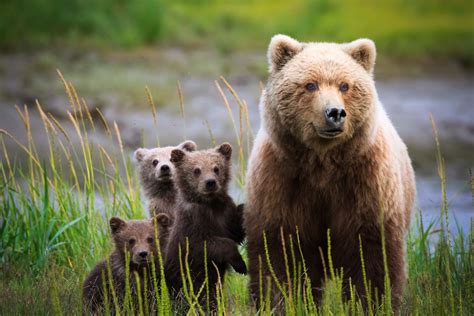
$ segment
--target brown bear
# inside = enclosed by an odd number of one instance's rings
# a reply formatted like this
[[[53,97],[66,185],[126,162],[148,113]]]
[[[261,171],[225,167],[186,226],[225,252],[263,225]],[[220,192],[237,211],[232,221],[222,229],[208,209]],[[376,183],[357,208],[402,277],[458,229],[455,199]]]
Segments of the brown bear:
[[[388,264],[392,303],[398,306],[406,277],[405,269],[404,238],[409,226],[415,193],[414,174],[406,147],[394,128],[378,98],[373,78],[376,50],[372,40],[360,39],[346,44],[326,43],[301,43],[287,36],[277,34],[271,41],[268,51],[270,70],[269,79],[260,100],[261,126],[255,140],[249,161],[246,183],[247,200],[244,211],[244,225],[247,235],[251,293],[257,298],[259,291],[259,257],[261,258],[263,279],[270,274],[265,255],[262,234],[266,234],[270,259],[276,274],[281,282],[286,282],[283,240],[288,247],[290,234],[294,242],[297,234],[312,288],[321,288],[324,275],[324,265],[328,267],[328,229],[330,234],[332,262],[335,268],[343,268],[346,291],[349,277],[360,297],[367,296],[363,284],[363,273],[359,251],[359,237],[362,243],[367,279],[378,293],[384,292],[384,270],[381,233],[383,228]],[[297,265],[301,263],[301,258],[296,258]]]
[[[165,274],[172,296],[179,300],[183,288],[182,273],[179,266],[184,266],[184,259],[186,255],[186,240],[189,244],[188,259],[193,288],[196,293],[205,281],[205,264],[207,264],[209,287],[209,299],[211,307],[215,307],[216,283],[223,280],[224,275],[230,264],[236,272],[245,274],[247,270],[237,246],[244,238],[244,233],[242,227],[242,206],[236,207],[232,199],[228,194],[228,184],[231,178],[231,160],[232,148],[230,144],[225,143],[214,149],[197,151],[189,153],[178,149],[172,150],[171,159],[176,168],[178,186],[182,195],[182,199],[177,206],[175,212],[175,221],[171,230],[166,253]],[[201,303],[205,302],[207,295],[203,292],[199,298]],[[204,242],[206,242],[207,262],[204,257]],[[182,260],[183,264],[180,264],[180,251]],[[217,266],[217,272],[213,264]]]
[[[155,297],[154,293],[152,265],[151,260],[154,260],[156,275],[159,281],[160,274],[159,270],[158,249],[155,237],[155,228],[154,223],[156,219],[158,238],[162,254],[167,241],[171,222],[170,217],[163,212],[150,219],[125,221],[117,217],[111,217],[110,226],[115,245],[115,249],[109,258],[112,283],[110,281],[107,260],[100,261],[90,273],[83,284],[83,303],[85,312],[99,313],[104,311],[105,292],[109,306],[114,311],[114,303],[112,291],[112,286],[121,308],[123,303],[126,287],[126,259],[125,252],[129,252],[130,258],[129,264],[130,286],[134,306],[137,307],[138,298],[135,272],[139,275],[142,292],[141,297],[145,297],[143,291],[145,281],[148,291],[145,295],[148,299],[148,305],[151,310],[156,310]],[[103,281],[102,274],[104,274],[107,288],[104,292]]]
[[[170,210],[172,210],[176,202],[178,196],[178,192],[175,184],[174,175],[174,167],[170,160],[170,155],[172,150],[177,148],[185,150],[189,152],[196,150],[196,144],[192,141],[188,140],[175,147],[171,146],[150,149],[144,148],[140,148],[135,151],[135,158],[139,165],[139,171],[141,183],[145,194],[149,201],[149,211],[150,217],[162,212],[170,214]]]

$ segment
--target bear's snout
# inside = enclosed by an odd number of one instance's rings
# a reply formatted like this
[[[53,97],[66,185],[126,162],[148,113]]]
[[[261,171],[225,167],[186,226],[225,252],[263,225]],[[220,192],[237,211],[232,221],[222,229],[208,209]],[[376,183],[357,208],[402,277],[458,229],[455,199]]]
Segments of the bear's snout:
[[[147,248],[142,248],[134,252],[132,259],[132,261],[136,264],[142,264],[148,261],[150,253]]]
[[[215,191],[217,187],[217,183],[215,179],[207,179],[205,182],[205,184],[206,190],[211,191]]]
[[[344,122],[345,124],[345,119],[347,115],[345,110],[341,107],[328,107],[324,112],[325,126],[318,131],[319,135],[324,138],[332,138],[337,136],[343,132]]]
[[[165,164],[161,166],[160,170],[162,174],[169,174],[170,172],[170,167],[166,164]]]
[[[341,128],[345,120],[346,114],[345,110],[343,108],[333,107],[334,108],[330,108],[326,109],[325,114],[326,123],[328,127],[333,129],[337,129]]]
[[[155,172],[158,179],[159,180],[167,181],[170,179],[172,171],[170,165],[166,163],[164,163],[158,166],[157,167]]]

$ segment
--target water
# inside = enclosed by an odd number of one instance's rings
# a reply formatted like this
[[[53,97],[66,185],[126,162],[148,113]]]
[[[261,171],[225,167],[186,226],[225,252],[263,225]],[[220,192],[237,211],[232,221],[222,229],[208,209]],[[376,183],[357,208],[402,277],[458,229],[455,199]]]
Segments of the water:
[[[26,103],[31,107],[37,97],[45,109],[55,114],[69,131],[73,128],[66,120],[65,112],[69,109],[67,100],[59,82],[55,77],[55,69],[59,63],[65,76],[75,84],[79,92],[92,107],[99,106],[109,122],[116,121],[120,128],[123,141],[130,153],[139,146],[143,137],[147,146],[153,146],[157,143],[156,132],[144,92],[144,86],[149,85],[158,105],[158,126],[160,143],[164,145],[175,144],[186,138],[195,140],[201,148],[209,146],[211,142],[210,128],[217,142],[229,141],[234,142],[235,136],[228,112],[214,81],[223,73],[242,99],[248,104],[251,128],[256,132],[259,126],[258,101],[261,89],[259,83],[265,80],[265,54],[239,55],[224,57],[208,52],[183,53],[182,51],[167,50],[163,52],[146,52],[105,57],[93,55],[77,60],[56,59],[48,55],[54,61],[42,62],[31,71],[26,65],[31,62],[32,56],[0,56],[0,128],[6,129],[21,141],[25,140],[24,129],[12,105]],[[473,75],[465,72],[435,73],[426,75],[377,78],[377,90],[390,118],[407,145],[416,172],[417,192],[417,208],[421,209],[425,223],[437,219],[440,213],[442,198],[435,157],[436,151],[432,128],[429,117],[432,115],[438,127],[443,155],[446,163],[447,181],[447,197],[450,214],[450,228],[457,232],[457,224],[466,232],[470,229],[474,211],[469,172],[473,167],[474,157],[474,94]],[[34,107],[30,113],[34,135],[40,153],[47,154],[47,141],[42,133],[44,128]],[[180,80],[185,99],[185,120],[181,117],[176,89],[176,80]],[[111,147],[103,130],[99,129],[90,136],[93,141]],[[22,152],[11,140],[7,140],[7,148],[12,155],[22,156]],[[230,94],[225,91],[234,112],[234,118],[238,123],[238,107]],[[233,194],[241,199],[242,193],[234,187]]]

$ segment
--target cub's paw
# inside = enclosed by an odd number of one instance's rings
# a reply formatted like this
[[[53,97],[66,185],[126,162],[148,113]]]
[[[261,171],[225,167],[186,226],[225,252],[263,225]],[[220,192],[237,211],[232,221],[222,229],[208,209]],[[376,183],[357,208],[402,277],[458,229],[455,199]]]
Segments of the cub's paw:
[[[238,273],[245,275],[247,274],[247,268],[244,260],[239,255],[239,259],[238,260],[234,260],[231,264],[235,271]]]

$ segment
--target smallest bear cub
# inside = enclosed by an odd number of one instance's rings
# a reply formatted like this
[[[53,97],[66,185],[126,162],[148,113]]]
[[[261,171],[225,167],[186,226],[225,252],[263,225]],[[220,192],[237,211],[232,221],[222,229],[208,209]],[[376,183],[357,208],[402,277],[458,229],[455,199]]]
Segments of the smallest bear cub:
[[[161,212],[164,212],[170,215],[176,203],[178,196],[178,191],[175,183],[174,166],[170,161],[171,151],[177,148],[189,152],[195,151],[197,146],[194,142],[188,140],[175,147],[171,146],[154,148],[150,149],[144,148],[137,149],[134,154],[139,166],[140,181],[145,194],[149,201],[149,215],[153,216]]]
[[[204,243],[206,243],[210,303],[215,305],[215,290],[219,275],[222,283],[225,272],[230,264],[237,273],[246,274],[247,268],[238,250],[238,243],[242,242],[244,235],[242,227],[242,206],[237,207],[228,193],[228,184],[230,180],[232,147],[227,142],[214,149],[202,150],[189,153],[179,149],[173,150],[171,154],[171,162],[175,165],[178,185],[182,196],[180,203],[176,207],[175,214],[176,218],[170,233],[166,255],[165,274],[172,297],[179,298],[183,286],[180,268],[180,248],[182,261],[186,254],[186,239],[188,239],[189,245],[188,261],[194,289],[200,289],[205,279]],[[205,297],[204,292],[199,299],[202,301]],[[213,264],[217,266],[219,274],[216,270]]]
[[[158,237],[161,250],[166,244],[169,232],[169,228],[172,223],[169,216],[163,212],[154,217],[146,220],[133,220],[125,221],[117,217],[110,218],[110,227],[115,245],[115,249],[109,258],[110,266],[110,271],[106,259],[98,263],[85,280],[83,287],[83,297],[84,311],[95,313],[103,312],[105,307],[103,303],[108,302],[109,307],[113,307],[114,303],[112,291],[112,285],[118,300],[118,305],[122,306],[126,289],[125,287],[126,281],[126,251],[129,256],[129,274],[130,288],[134,305],[137,306],[137,287],[135,274],[137,273],[140,279],[142,298],[144,297],[143,291],[145,281],[148,290],[146,296],[149,302],[149,306],[152,310],[155,305],[153,300],[154,294],[152,275],[152,265],[151,260],[154,260],[155,269],[157,278],[159,273],[158,249],[155,238],[155,231],[154,220],[156,220],[158,233]],[[109,271],[111,272],[113,278],[109,279]],[[106,290],[103,288],[105,279]],[[146,271],[146,280],[145,275],[144,271]],[[103,297],[107,294],[107,298]]]

